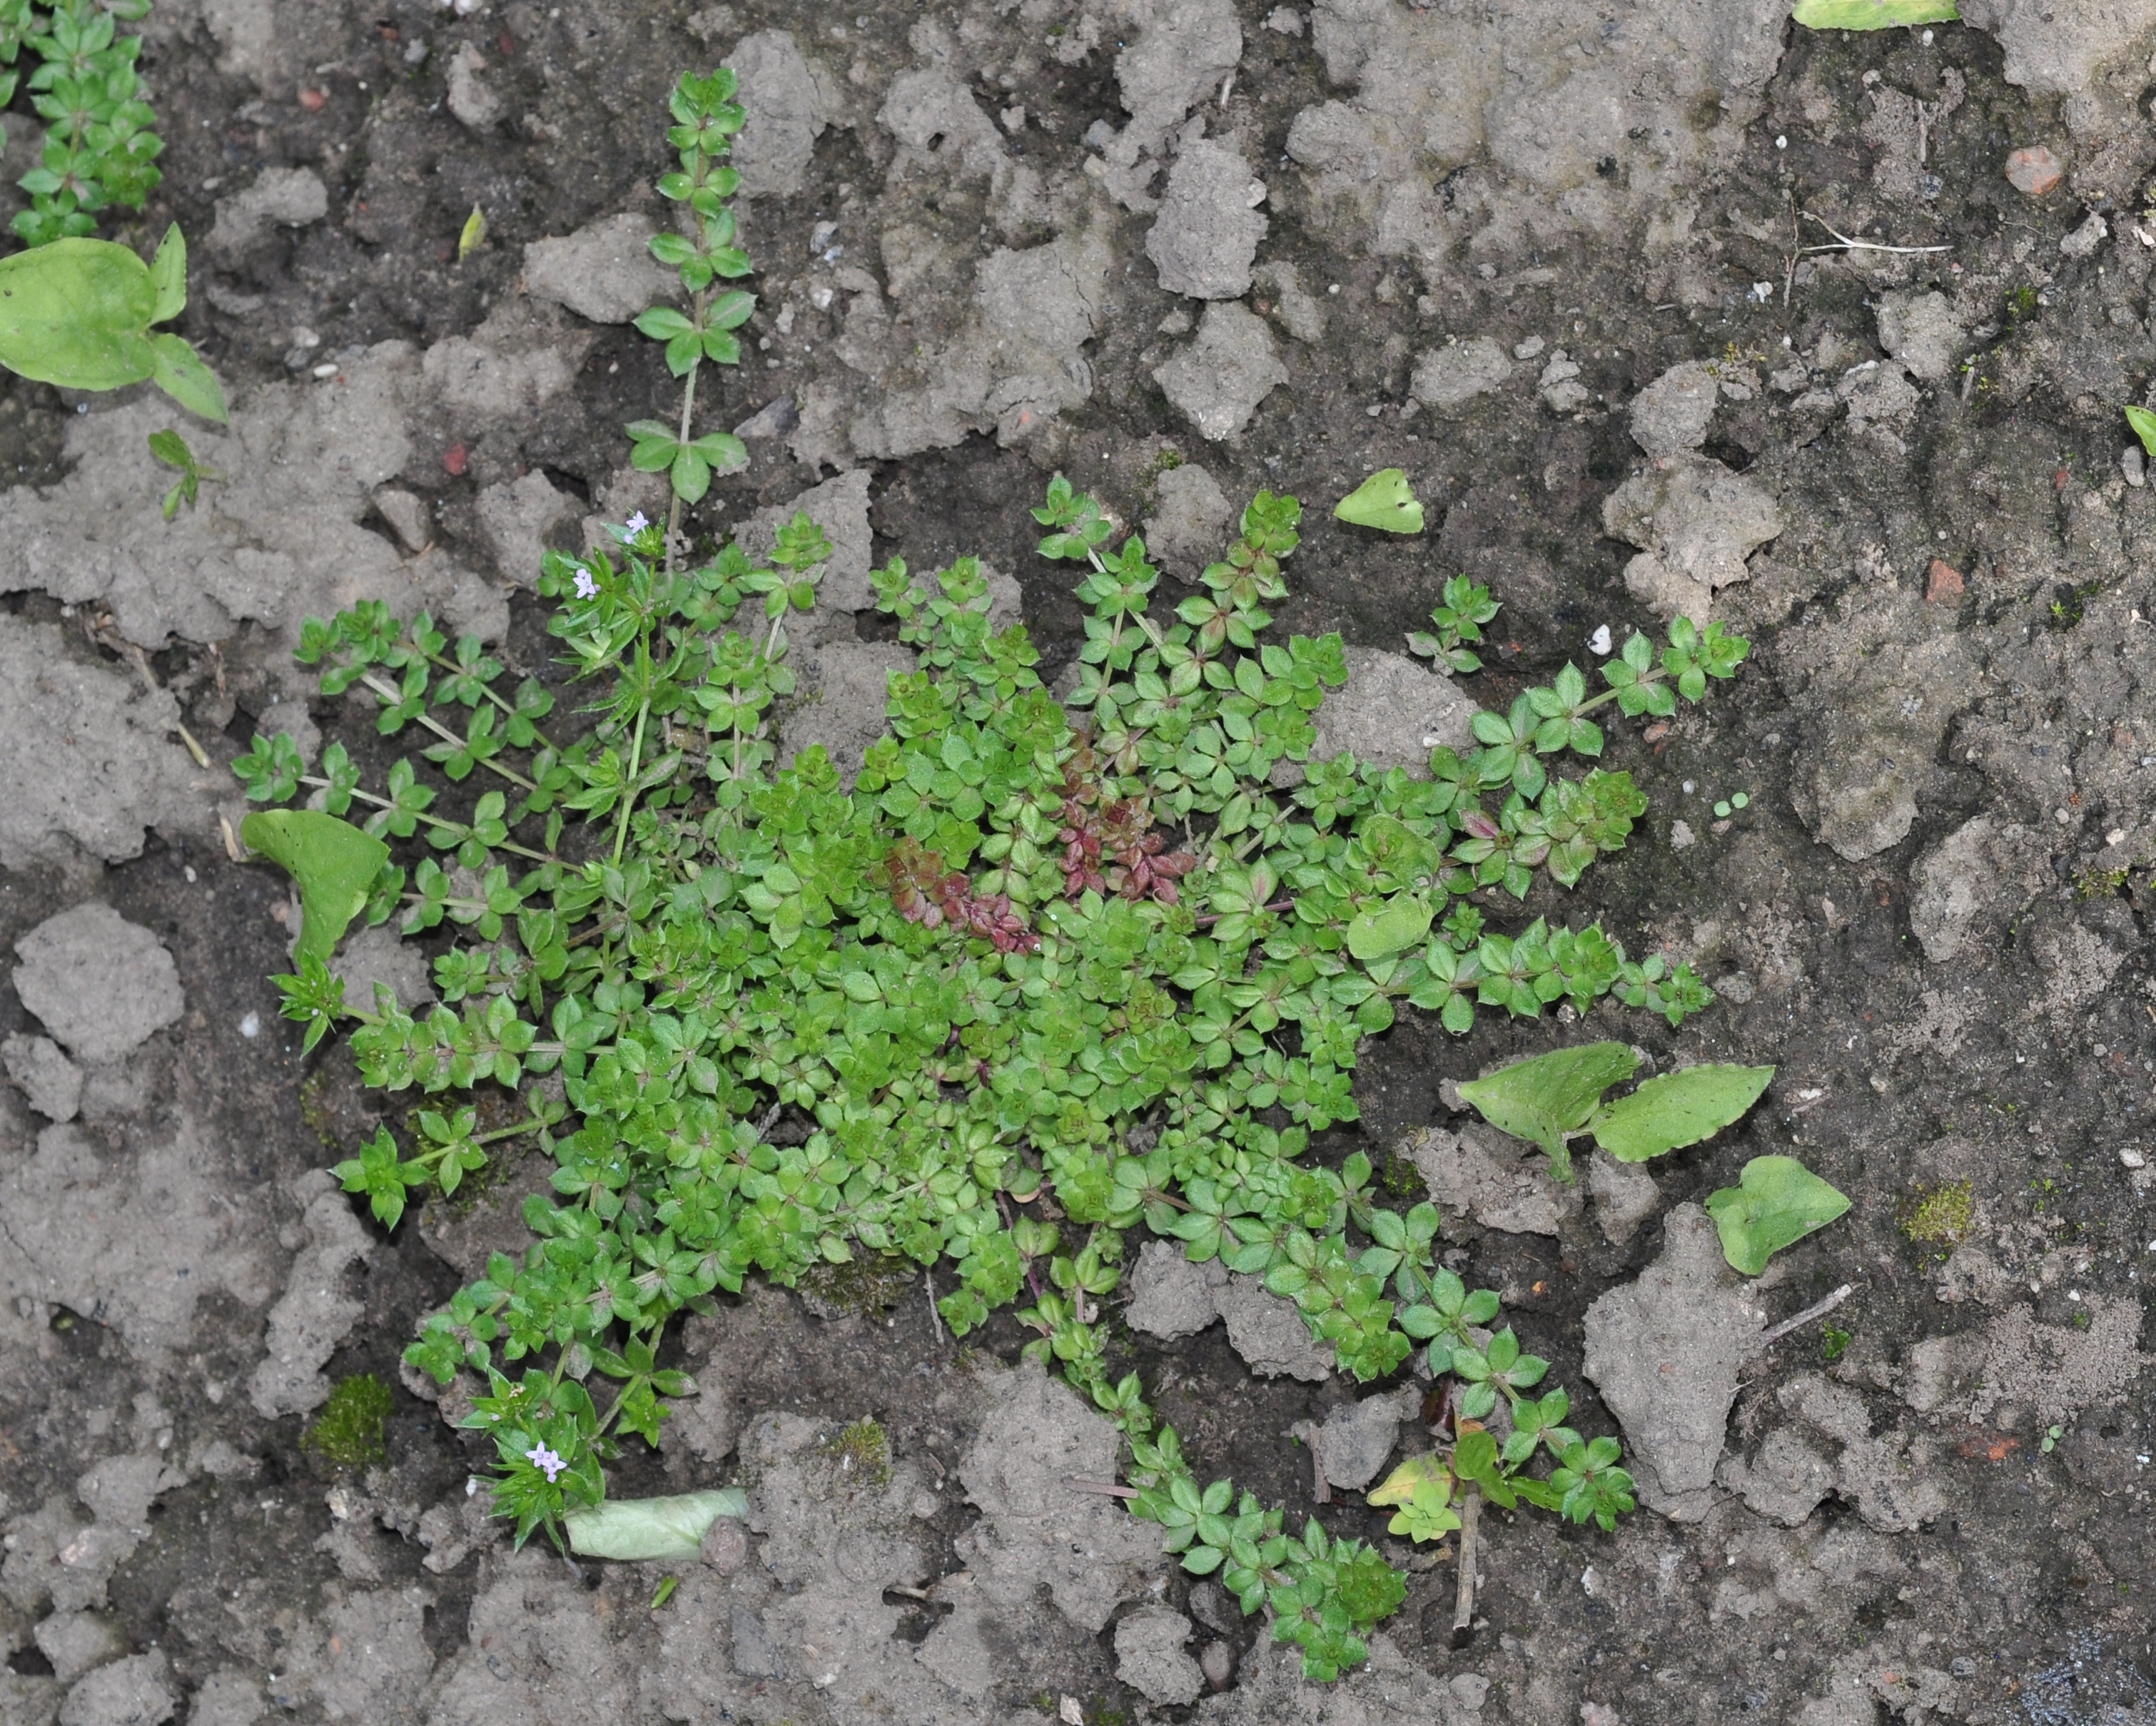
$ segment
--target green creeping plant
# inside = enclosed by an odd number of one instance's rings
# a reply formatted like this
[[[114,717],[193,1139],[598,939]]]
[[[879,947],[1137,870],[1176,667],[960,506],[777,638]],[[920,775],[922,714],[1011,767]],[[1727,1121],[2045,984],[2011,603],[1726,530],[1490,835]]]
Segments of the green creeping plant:
[[[143,38],[116,35],[116,20],[138,21],[151,11],[150,0],[51,0],[42,9],[30,0],[0,0],[0,107],[13,100],[23,81],[18,63],[27,46],[39,61],[26,79],[33,107],[49,123],[38,164],[18,182],[31,197],[30,207],[14,216],[12,230],[33,248],[95,233],[95,213],[112,207],[140,211],[162,177],[156,163],[164,149],[136,70]]]
[[[408,1014],[385,987],[357,1006],[318,957],[280,982],[292,1017],[343,1027],[367,1084],[421,1099],[414,1138],[388,1127],[337,1172],[392,1227],[413,1194],[455,1186],[510,1141],[531,1142],[554,1170],[524,1213],[535,1237],[428,1318],[404,1358],[441,1383],[475,1375],[470,1425],[496,1444],[495,1506],[524,1540],[606,1502],[605,1464],[631,1434],[654,1444],[670,1402],[696,1387],[656,1361],[667,1322],[760,1274],[783,1284],[864,1252],[935,1269],[942,1319],[961,1337],[1021,1298],[1029,1357],[1057,1366],[1132,1442],[1132,1510],[1160,1523],[1187,1569],[1222,1579],[1324,1678],[1356,1663],[1405,1585],[1374,1550],[1195,1481],[1135,1375],[1111,1375],[1103,1311],[1139,1227],[1266,1282],[1359,1381],[1391,1374],[1419,1344],[1469,1424],[1541,1375],[1507,1333],[1478,1344],[1499,1303],[1435,1264],[1435,1209],[1386,1209],[1360,1153],[1335,1168],[1307,1159],[1312,1134],[1358,1118],[1352,1080],[1362,1044],[1414,1006],[1463,1034],[1488,1010],[1524,1019],[1610,996],[1680,1022],[1713,997],[1688,969],[1632,960],[1597,926],[1494,930],[1487,916],[1543,873],[1563,887],[1623,844],[1644,804],[1625,773],[1553,771],[1604,748],[1590,709],[1663,713],[1735,671],[1747,644],[1680,621],[1661,647],[1635,636],[1592,694],[1573,667],[1476,723],[1474,748],[1433,751],[1429,779],[1312,753],[1315,713],[1347,673],[1339,637],[1268,638],[1301,517],[1295,499],[1260,492],[1194,594],[1158,617],[1147,548],[1059,475],[1036,510],[1043,556],[1077,564],[1086,634],[1068,704],[1044,688],[1026,629],[991,627],[986,576],[972,558],[921,578],[896,559],[871,579],[918,668],[889,679],[886,725],[850,790],[819,747],[779,766],[775,720],[794,691],[786,620],[813,607],[830,542],[798,515],[761,559],[733,544],[690,567],[680,535],[639,519],[581,559],[549,551],[537,581],[590,729],[551,732],[552,697],[484,649],[372,602],[304,627],[300,653],[329,694],[371,696],[383,736],[416,735],[434,776],[406,756],[372,786],[339,745],[311,763],[290,738],[259,739],[234,767],[256,802],[309,804],[404,848],[337,899],[352,918],[451,936],[434,963],[439,1003]],[[1604,1524],[1630,1503],[1611,1439],[1574,1445],[1549,1391],[1514,1429],[1565,1435],[1488,1468],[1481,1487]],[[1485,588],[1448,587],[1452,650],[1496,612]]]

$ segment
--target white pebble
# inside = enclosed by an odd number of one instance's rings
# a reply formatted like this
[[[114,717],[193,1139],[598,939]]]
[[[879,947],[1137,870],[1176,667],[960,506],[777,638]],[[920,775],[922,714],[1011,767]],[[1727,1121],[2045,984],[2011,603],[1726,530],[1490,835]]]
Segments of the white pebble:
[[[241,1020],[239,1027],[241,1036],[250,1040],[258,1037],[260,1032],[261,1023],[259,1013],[250,1010]]]
[[[1605,623],[1597,627],[1589,642],[1589,651],[1599,657],[1605,657],[1613,651],[1613,638],[1610,627]]]

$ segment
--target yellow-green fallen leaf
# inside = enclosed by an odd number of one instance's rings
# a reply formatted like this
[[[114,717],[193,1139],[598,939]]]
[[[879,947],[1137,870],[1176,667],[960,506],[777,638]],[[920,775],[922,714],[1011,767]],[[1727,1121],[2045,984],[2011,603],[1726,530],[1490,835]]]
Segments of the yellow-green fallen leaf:
[[[482,210],[475,205],[463,227],[459,243],[458,258],[460,263],[485,242],[487,233],[487,223]]]
[[[1395,468],[1381,470],[1367,479],[1336,507],[1335,516],[1351,524],[1409,535],[1424,531],[1423,505],[1412,494],[1404,469]]]
[[[1815,30],[1837,29],[1859,31],[1959,21],[1959,14],[1952,0],[1799,0],[1792,13],[1796,23]]]
[[[2124,408],[2124,415],[2147,452],[2156,456],[2156,414],[2137,406],[2128,406]]]

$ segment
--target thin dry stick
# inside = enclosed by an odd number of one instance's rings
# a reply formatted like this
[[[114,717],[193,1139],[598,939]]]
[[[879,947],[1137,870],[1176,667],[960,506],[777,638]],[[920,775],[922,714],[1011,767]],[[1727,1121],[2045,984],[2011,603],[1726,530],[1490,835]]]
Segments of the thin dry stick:
[[[942,1345],[943,1338],[940,1319],[932,1283],[932,1271],[924,1269],[924,1286],[931,1315],[932,1333],[938,1346]]]
[[[1461,1501],[1458,1574],[1455,1615],[1450,1641],[1454,1648],[1464,1647],[1471,1638],[1477,1563],[1477,1535],[1481,1497],[1479,1488],[1471,1484]]]
[[[1853,1293],[1853,1284],[1844,1284],[1827,1296],[1763,1334],[1753,1344],[1751,1352],[1755,1354],[1763,1350],[1783,1337],[1834,1310]]]
[[[1139,1495],[1137,1489],[1109,1483],[1101,1482],[1079,1478],[1070,1478],[1067,1483],[1076,1490],[1132,1500]]]
[[[1804,216],[1816,223],[1834,236],[1836,243],[1819,245],[1803,248],[1807,252],[1819,252],[1838,249],[1876,251],[1887,254],[1911,254],[1943,253],[1953,248],[1949,245],[1923,246],[1918,247],[1897,246],[1851,238],[1841,234],[1830,225],[1812,213],[1805,212]]]

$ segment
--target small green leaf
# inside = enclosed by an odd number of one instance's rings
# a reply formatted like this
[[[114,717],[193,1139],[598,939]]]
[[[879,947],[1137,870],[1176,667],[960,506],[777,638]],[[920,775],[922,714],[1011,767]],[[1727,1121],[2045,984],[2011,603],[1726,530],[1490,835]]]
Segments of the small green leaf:
[[[2156,456],[2156,413],[2136,406],[2128,406],[2123,410],[2129,425],[2139,438],[2145,450],[2153,456]]]
[[[1762,1093],[1777,1070],[1773,1067],[1748,1067],[1727,1063],[1704,1063],[1656,1077],[1598,1111],[1588,1125],[1600,1146],[1622,1162],[1639,1162],[1701,1141],[1742,1117]]]
[[[1639,1059],[1623,1042],[1603,1042],[1555,1052],[1510,1065],[1489,1076],[1458,1087],[1461,1095],[1499,1130],[1539,1144],[1563,1169],[1569,1168],[1563,1136],[1584,1126],[1604,1089],[1630,1077]]]
[[[169,226],[150,265],[150,276],[156,300],[148,321],[152,324],[167,321],[183,310],[186,303],[187,247],[177,222]]]
[[[1815,30],[1837,29],[1857,31],[1958,21],[1960,15],[1952,0],[1798,0],[1792,14],[1796,23]]]
[[[1851,1207],[1849,1198],[1791,1157],[1769,1155],[1751,1160],[1743,1170],[1738,1186],[1718,1190],[1705,1201],[1705,1208],[1716,1221],[1727,1261],[1743,1275],[1759,1276],[1772,1255],[1840,1216]]]
[[[215,376],[183,338],[172,334],[160,334],[149,338],[154,357],[153,378],[158,387],[192,412],[218,423],[227,423],[228,413],[222,390]]]
[[[1349,923],[1346,941],[1353,957],[1366,962],[1404,951],[1420,943],[1428,933],[1434,914],[1427,901],[1417,894],[1402,893],[1373,910],[1360,914]]]
[[[352,919],[365,907],[372,883],[390,855],[386,844],[349,823],[315,810],[275,810],[250,813],[241,824],[242,843],[285,868],[300,885],[304,924],[294,957],[300,962],[311,956],[326,963]]]
[[[747,1507],[745,1490],[733,1488],[644,1499],[612,1499],[591,1507],[567,1509],[563,1518],[571,1549],[580,1555],[629,1561],[666,1561],[698,1557],[705,1533],[721,1517],[746,1518]]]
[[[462,227],[459,240],[457,255],[459,264],[484,243],[487,235],[488,225],[482,209],[475,204]]]
[[[1424,525],[1423,506],[1414,497],[1403,469],[1392,467],[1374,474],[1336,506],[1335,516],[1348,523],[1394,533],[1414,535],[1422,532]]]

